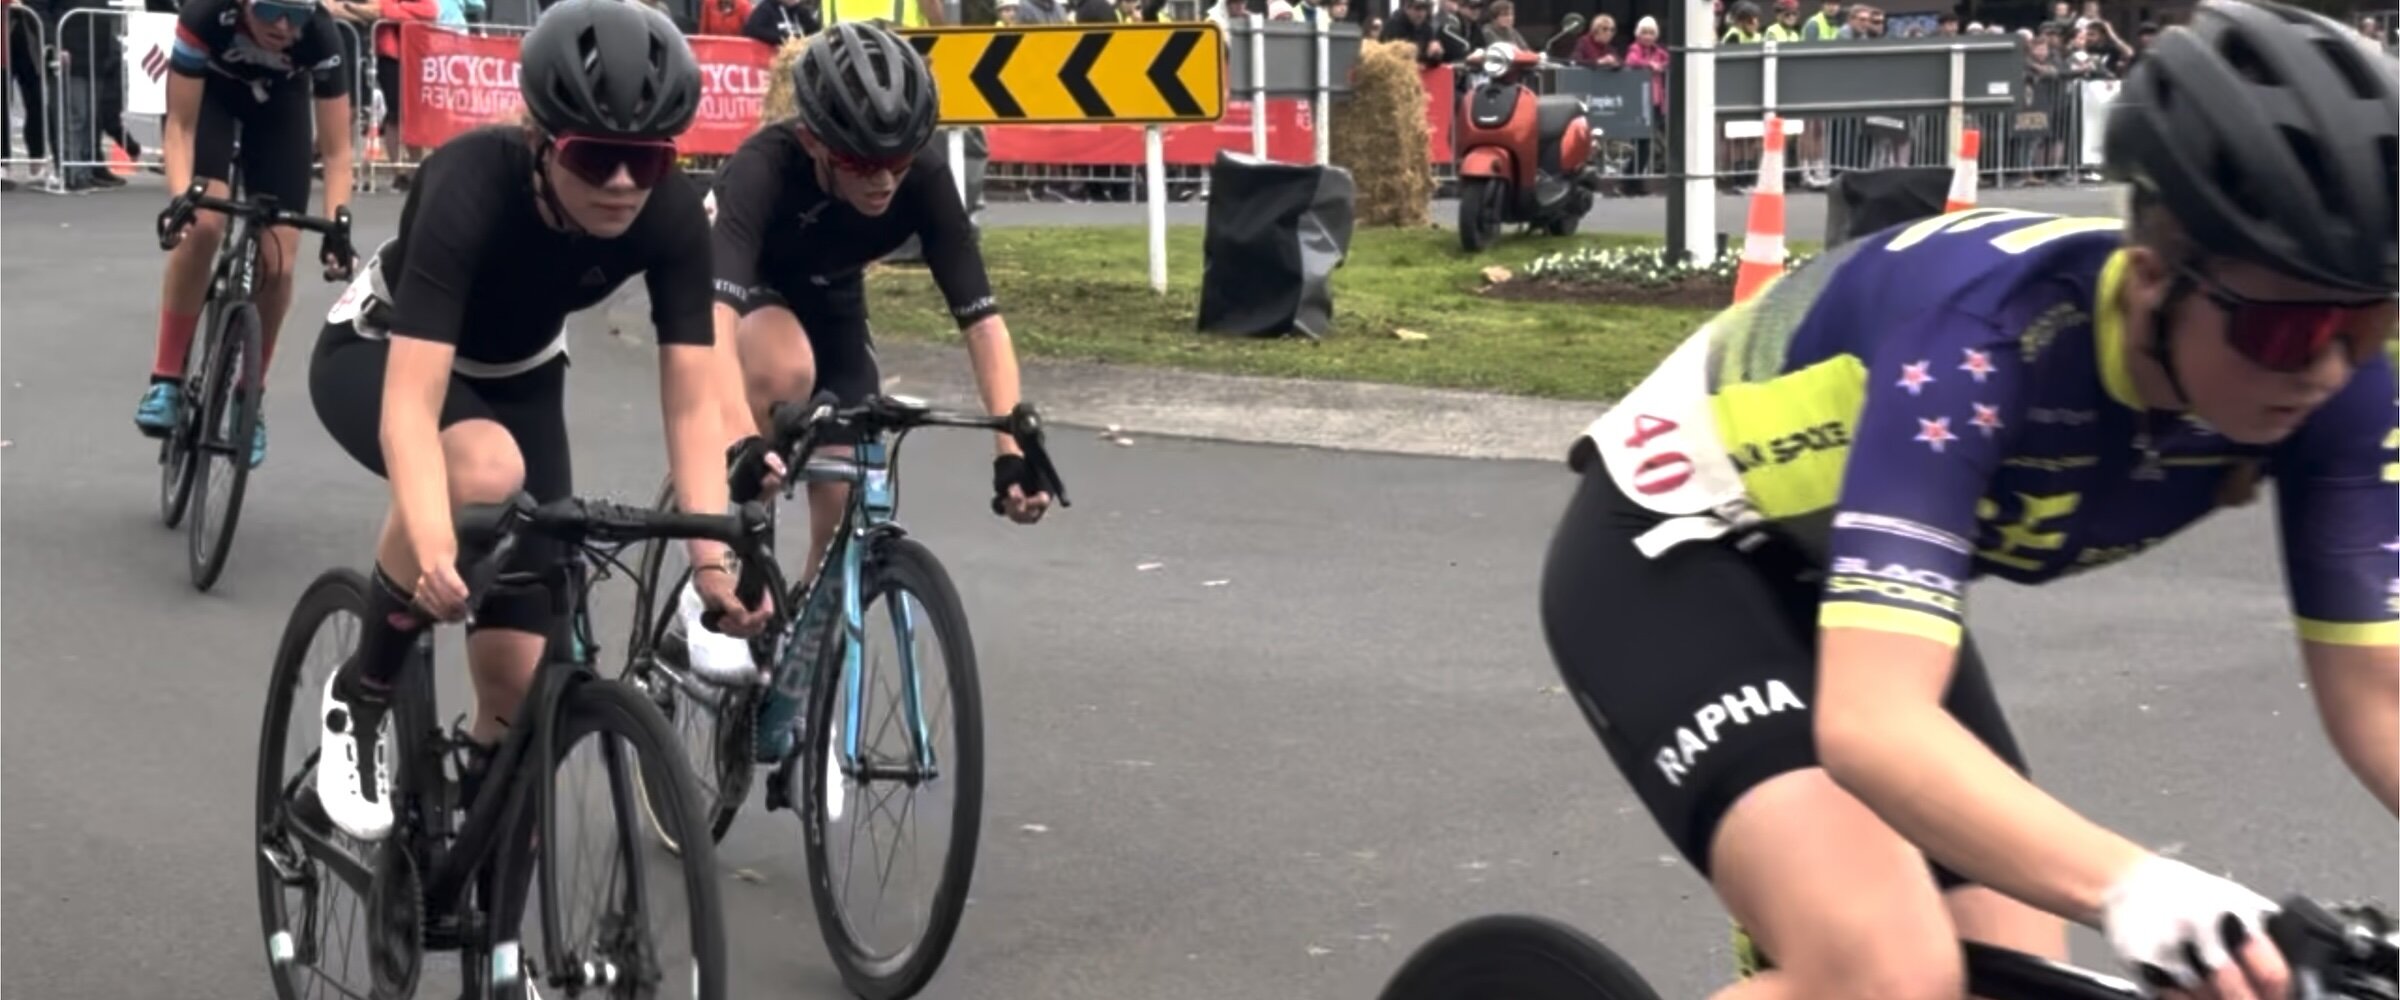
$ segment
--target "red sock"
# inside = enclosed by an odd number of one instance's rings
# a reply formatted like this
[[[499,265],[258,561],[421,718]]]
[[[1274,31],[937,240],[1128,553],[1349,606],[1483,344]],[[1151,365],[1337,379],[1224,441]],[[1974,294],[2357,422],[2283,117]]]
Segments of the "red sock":
[[[273,358],[280,331],[270,333],[262,330],[262,352],[259,368],[259,378],[263,384]]]
[[[171,313],[162,308],[153,371],[154,377],[171,379],[182,377],[198,319],[196,315]]]

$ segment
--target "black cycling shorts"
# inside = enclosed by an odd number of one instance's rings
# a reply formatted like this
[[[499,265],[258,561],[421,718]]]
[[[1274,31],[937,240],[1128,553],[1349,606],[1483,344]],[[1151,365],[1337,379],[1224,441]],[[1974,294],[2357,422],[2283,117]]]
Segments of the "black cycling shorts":
[[[572,496],[572,470],[564,406],[567,357],[562,356],[522,374],[499,379],[473,379],[451,374],[437,424],[442,428],[475,419],[491,420],[504,428],[516,443],[525,471],[523,487],[539,503]],[[355,460],[378,476],[387,476],[380,437],[381,407],[389,341],[360,337],[350,323],[326,325],[313,354],[309,377],[311,401],[325,430]],[[548,634],[553,617],[546,592],[497,590],[478,609],[476,625]],[[523,537],[503,570],[510,572],[542,572],[555,565],[563,551],[553,539]]]
[[[831,390],[843,405],[857,405],[881,390],[882,382],[869,325],[861,310],[826,304],[822,295],[790,294],[774,285],[761,285],[750,290],[743,316],[769,306],[792,312],[802,327],[813,354],[816,378],[812,392]],[[820,439],[829,444],[855,444],[857,436],[846,430],[834,430]]]
[[[314,98],[306,80],[288,81],[269,90],[267,101],[259,102],[250,86],[223,78],[206,80],[193,135],[193,176],[198,178],[229,182],[237,134],[240,140],[241,192],[272,195],[283,208],[305,208],[312,189],[315,148]]]
[[[1548,551],[1541,587],[1541,613],[1547,641],[1560,674],[1620,771],[1682,856],[1706,877],[1715,829],[1734,803],[1749,790],[1784,772],[1818,766],[1813,724],[1821,579],[1796,543],[1783,539],[1746,555],[1725,542],[1680,544],[1654,560],[1637,551],[1632,541],[1660,519],[1623,496],[1601,462],[1589,466]],[[1971,639],[1965,639],[1943,707],[2021,774],[2027,770]],[[1934,863],[1934,876],[1945,890],[1969,881]]]

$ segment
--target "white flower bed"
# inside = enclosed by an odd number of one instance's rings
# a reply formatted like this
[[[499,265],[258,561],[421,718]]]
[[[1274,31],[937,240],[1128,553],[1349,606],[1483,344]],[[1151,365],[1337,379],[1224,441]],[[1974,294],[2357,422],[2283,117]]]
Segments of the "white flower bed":
[[[1680,260],[1670,260],[1663,245],[1602,248],[1589,247],[1545,255],[1529,263],[1519,275],[1525,279],[1570,283],[1619,284],[1644,288],[1670,288],[1691,281],[1715,282],[1731,286],[1739,269],[1738,245],[1711,264],[1695,268]],[[1786,258],[1787,271],[1807,260],[1809,255],[1797,255]]]

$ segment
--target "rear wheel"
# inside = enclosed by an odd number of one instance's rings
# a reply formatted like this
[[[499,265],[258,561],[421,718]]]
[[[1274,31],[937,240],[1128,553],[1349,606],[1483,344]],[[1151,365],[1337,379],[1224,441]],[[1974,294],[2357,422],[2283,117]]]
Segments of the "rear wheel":
[[[947,574],[926,548],[911,539],[887,536],[873,540],[860,572],[863,632],[859,670],[843,671],[845,640],[824,641],[812,681],[800,786],[812,893],[822,934],[847,986],[860,997],[881,1000],[912,996],[931,981],[962,919],[978,846],[983,769],[980,699],[974,653],[962,602]],[[922,819],[948,825],[930,836],[943,842],[944,857],[931,864],[898,859],[903,844],[918,845]],[[916,750],[904,704],[918,703],[933,767]],[[887,913],[921,909],[917,929],[884,934]],[[922,903],[886,899],[894,879],[918,883],[929,876],[934,884],[914,886]],[[856,724],[861,767],[845,761],[845,734]],[[849,718],[843,689],[858,687],[856,718]],[[903,829],[879,835],[868,827],[880,817]],[[900,646],[906,655],[875,656],[878,646]],[[938,669],[925,665],[928,654],[941,657]]]
[[[1590,936],[1551,919],[1526,915],[1492,915],[1469,920],[1439,934],[1417,949],[1381,992],[1380,1000],[1637,1000],[1658,1000],[1658,995],[1627,963]]]
[[[318,804],[313,781],[318,752],[320,695],[333,673],[356,652],[366,611],[367,581],[355,570],[337,569],[322,574],[303,594],[289,621],[274,659],[259,745],[255,792],[255,861],[265,949],[276,994],[282,1000],[331,995],[368,996],[380,972],[387,980],[407,973],[414,950],[396,952],[385,946],[369,906],[368,865],[375,854],[338,831]]]
[[[189,549],[191,580],[197,589],[208,591],[221,575],[240,514],[257,423],[260,390],[258,348],[261,342],[258,314],[250,302],[238,302],[225,310],[208,361],[196,444],[193,489],[201,503],[190,524]]]

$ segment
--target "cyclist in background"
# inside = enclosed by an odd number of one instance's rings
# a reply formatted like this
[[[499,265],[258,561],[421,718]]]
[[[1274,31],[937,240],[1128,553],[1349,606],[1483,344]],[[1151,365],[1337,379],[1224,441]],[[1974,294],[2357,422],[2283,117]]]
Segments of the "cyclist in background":
[[[711,196],[715,282],[714,322],[723,371],[726,430],[738,448],[756,448],[773,402],[809,399],[819,389],[834,391],[845,405],[862,402],[882,388],[868,323],[864,270],[913,236],[963,335],[981,398],[991,414],[1007,413],[1019,402],[1019,373],[1009,331],[994,299],[977,243],[949,167],[931,145],[939,107],[930,71],[915,49],[879,21],[846,21],[813,36],[795,65],[797,116],[765,127],[743,143],[718,176]],[[1029,468],[1011,437],[998,435],[993,485],[1012,521],[1029,524],[1040,520],[1051,498],[1035,489]],[[793,744],[791,728],[801,703],[794,691],[762,697],[757,743],[760,761],[780,761]],[[821,559],[848,499],[844,483],[811,483],[809,569]],[[802,636],[815,636],[815,623],[831,609],[833,587],[825,587],[803,612]],[[693,637],[691,607],[687,600],[683,634]],[[848,442],[838,442],[825,455],[849,455]],[[726,653],[747,665],[745,650]]]
[[[1960,936],[2064,960],[2064,919],[2099,929],[2134,979],[2199,997],[2282,997],[2289,975],[2260,923],[2275,905],[2258,893],[2097,826],[2033,784],[1963,621],[1964,581],[1986,574],[2033,585],[2134,556],[2274,478],[2284,572],[2312,694],[2337,753],[2388,810],[2400,811],[2400,429],[2395,429],[2395,139],[2400,123],[2392,66],[2367,57],[2327,18],[2270,0],[2204,0],[2187,25],[2164,32],[2110,107],[2104,160],[2131,195],[2123,221],[1983,208],[1897,227],[1833,249],[1709,322],[1575,444],[1582,484],[1551,544],[1541,589],[1545,634],[1559,670],[1625,780],[1774,966],[1719,997],[1958,997],[1964,991]]]
[[[566,317],[601,301],[636,273],[645,280],[657,333],[668,456],[683,509],[721,510],[728,501],[708,294],[708,229],[699,189],[675,168],[675,139],[694,119],[702,90],[697,62],[678,29],[657,10],[619,0],[564,0],[544,13],[522,43],[520,87],[532,125],[495,125],[462,133],[425,158],[401,212],[399,229],[330,312],[309,372],[312,401],[327,431],[357,462],[391,482],[393,504],[382,529],[361,649],[326,685],[317,790],[330,818],[355,837],[377,839],[390,830],[389,767],[375,734],[408,649],[434,620],[458,620],[468,596],[458,568],[480,555],[460,552],[452,515],[459,504],[500,502],[522,489],[543,503],[573,494],[565,412]],[[530,684],[552,622],[547,593],[538,586],[494,588],[469,626],[468,657],[476,682],[469,792]],[[740,607],[720,542],[693,540],[689,546],[701,596],[731,634],[755,634],[767,612]],[[557,542],[526,538],[503,569],[539,573],[562,558]]]
[[[180,11],[170,60],[162,145],[168,187],[176,196],[159,218],[160,236],[181,211],[194,178],[206,180],[208,195],[227,198],[238,133],[243,187],[295,209],[307,206],[314,157],[324,161],[324,215],[347,226],[352,182],[350,73],[334,21],[315,0],[193,0]],[[152,376],[136,410],[135,424],[146,436],[164,437],[176,424],[184,368],[227,221],[219,213],[200,211],[167,259]],[[289,309],[299,230],[277,226],[262,245],[255,295],[262,336],[261,375],[273,357],[278,333]],[[347,238],[327,235],[319,253],[325,267],[346,277],[356,258]],[[249,459],[254,468],[266,458],[266,421],[259,418]]]

